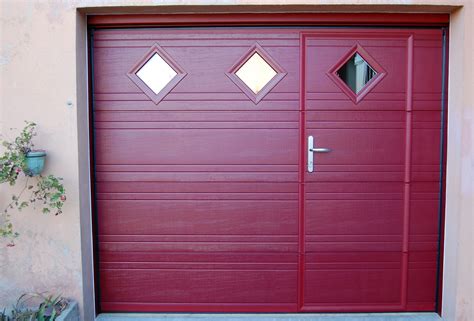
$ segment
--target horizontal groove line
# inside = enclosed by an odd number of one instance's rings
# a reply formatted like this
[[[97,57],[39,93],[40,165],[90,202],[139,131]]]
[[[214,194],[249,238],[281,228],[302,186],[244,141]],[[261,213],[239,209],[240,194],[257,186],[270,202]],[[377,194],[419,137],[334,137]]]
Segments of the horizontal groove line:
[[[337,99],[331,98],[306,98],[306,101],[326,101],[343,102],[352,103],[352,101],[350,99],[346,98]],[[389,99],[391,100],[383,99],[367,99],[364,101],[369,102],[388,102],[386,103],[393,102],[404,102],[407,100],[405,99]]]
[[[364,194],[362,195],[371,194],[385,194],[404,195],[404,192],[402,191],[398,192],[306,192],[306,194],[339,194],[337,195],[346,194]]]
[[[178,236],[213,236],[234,237],[239,237],[243,236],[254,237],[272,237],[276,236],[281,237],[295,237],[299,235],[295,234],[257,234],[259,235],[251,234],[97,234],[100,236],[165,236],[163,237],[169,236],[173,237]]]
[[[293,262],[211,262],[179,261],[174,262],[164,261],[101,261],[101,264],[106,263],[129,264],[189,264],[206,265],[210,264],[217,265],[226,265],[230,264],[249,265],[297,265],[297,261]]]
[[[176,91],[172,93],[176,95],[183,94],[242,94],[242,91]],[[135,91],[131,92],[125,91],[118,91],[120,92],[115,91],[101,92],[95,91],[94,94],[135,94],[146,95],[141,91]],[[310,91],[306,91],[307,96],[308,94],[337,95],[341,96],[345,94],[337,92],[326,92]],[[379,91],[376,93],[371,93],[374,95],[388,95],[399,94],[406,95],[406,92],[393,92]],[[441,95],[441,92],[417,92],[413,95]],[[299,94],[299,91],[279,91],[277,92],[273,92],[270,94]]]
[[[315,123],[405,123],[405,120],[384,121],[374,120],[312,120],[306,119],[306,124]]]
[[[98,201],[261,201],[284,202],[293,201],[297,201],[297,199],[289,199],[285,200],[277,199],[194,199],[190,198],[184,199],[172,199],[174,198],[168,199],[140,199],[136,198],[138,199],[98,199]]]
[[[206,237],[210,236],[217,237],[297,237],[299,234],[98,234],[98,236],[150,236],[173,237],[177,237],[181,236],[190,237],[188,236]],[[400,233],[401,234],[306,234],[306,236],[327,237],[335,237],[358,236],[374,236],[372,237],[381,236],[385,236],[394,237],[396,236],[401,237],[404,235]],[[410,234],[410,236],[438,236],[438,234]]]
[[[158,34],[154,35],[148,30],[150,34],[146,34],[147,38],[109,38],[111,34],[107,35],[98,35],[98,39],[95,39],[95,41],[152,41],[150,42],[159,41],[182,41],[184,40],[189,41],[204,40],[208,41],[219,40],[236,40],[250,42],[253,40],[270,40],[272,41],[289,40],[299,41],[299,32],[296,31],[280,32],[276,34],[281,35],[292,35],[294,36],[282,37],[267,37],[253,36],[249,35],[248,37],[243,38],[229,36],[211,37],[180,37],[181,33],[176,33],[170,32],[166,35],[170,37],[161,38],[165,35]],[[429,39],[417,39],[417,41],[433,41],[435,40]],[[249,45],[243,45],[241,46],[247,48]],[[161,47],[168,47],[166,44]],[[205,29],[202,34],[206,34]],[[117,34],[112,34],[113,36],[117,36]],[[133,32],[130,36],[134,36]],[[271,28],[265,29],[270,30]]]
[[[293,242],[289,242],[267,241],[262,242],[254,241],[241,241],[243,242],[237,241],[207,241],[192,240],[188,241],[99,241],[99,243],[139,243],[165,243],[163,244],[172,243],[188,243],[211,244],[235,244],[237,245],[241,243],[267,244],[281,244],[292,245],[297,244],[297,241]],[[394,242],[385,242],[388,243],[396,243]]]
[[[334,262],[317,262],[319,263],[306,262],[306,264],[310,264],[315,265],[313,264],[322,265],[331,265],[350,264],[401,264],[401,260],[397,261],[358,261]]]
[[[245,94],[241,91],[188,91],[175,91],[174,90],[173,95],[178,95],[183,94],[187,95],[196,94],[198,95],[203,94]],[[142,91],[136,91],[132,92],[122,91],[117,92],[115,91],[110,91],[108,92],[94,92],[94,94],[104,95],[111,94],[136,94],[146,96]],[[299,92],[295,91],[294,92],[278,91],[279,92],[274,92],[271,94],[299,94]]]
[[[220,171],[216,170],[202,171],[193,171],[187,170],[176,171],[138,170],[133,171],[121,170],[97,170],[96,173],[155,173],[166,173],[170,174],[177,173],[212,173],[235,174],[251,174],[260,173],[264,174],[273,173],[288,174],[297,173],[297,170],[293,171]],[[378,170],[380,171],[367,170],[361,171],[363,170],[355,171],[351,170],[339,171],[333,171],[327,170],[323,171],[319,170],[318,174],[327,173],[403,173],[403,170]],[[437,171],[413,171],[416,173],[437,173]],[[331,166],[330,164],[326,166]]]
[[[375,243],[379,244],[384,243],[394,244],[398,244],[403,242],[403,240],[395,241],[372,240],[323,240],[319,241],[315,240],[316,241],[305,240],[306,243],[350,243],[348,244],[357,243]],[[429,241],[425,242],[424,241],[420,242],[416,242],[419,243],[429,243]]]
[[[303,112],[299,108],[289,109],[261,109],[257,110],[250,107],[243,107],[240,109],[221,109],[223,108],[215,109],[185,109],[159,109],[161,110],[153,109],[121,109],[103,108],[99,108],[95,107],[94,112],[150,112],[154,113],[169,112],[216,112],[220,113],[229,112],[259,113],[270,112],[294,112],[292,113]],[[398,110],[392,110],[395,111],[404,112],[404,109],[400,109]],[[365,110],[368,111],[378,111],[376,110]],[[348,109],[342,111],[352,111]],[[330,109],[325,111],[331,111]]]
[[[106,253],[127,253],[134,252],[132,253],[163,254],[167,255],[172,254],[180,254],[195,255],[199,253],[201,254],[218,255],[244,255],[248,256],[265,255],[272,255],[270,256],[279,255],[295,256],[299,255],[326,254],[331,253],[331,252],[314,250],[310,251],[306,250],[305,253],[300,253],[297,251],[274,251],[270,252],[266,251],[230,251],[220,252],[198,251],[195,250],[191,251],[169,251],[137,250],[124,250],[120,251],[114,250],[109,250],[99,249],[99,252]],[[350,250],[340,250],[332,252],[336,254],[346,253],[350,254],[359,253],[377,253],[377,254],[382,252],[387,253],[394,253],[402,255],[404,253],[400,250],[356,250],[358,251]],[[423,251],[410,251],[406,253],[436,253],[436,251],[425,250]]]
[[[148,36],[146,34],[147,38],[108,38],[110,35],[98,35],[98,39],[95,39],[95,41],[152,41],[150,42],[159,41],[182,41],[184,40],[189,41],[204,40],[208,41],[219,40],[234,40],[245,41],[251,43],[252,40],[270,40],[272,41],[289,40],[299,41],[299,32],[295,31],[294,32],[288,31],[290,32],[280,32],[276,34],[283,35],[295,35],[292,37],[265,37],[255,36],[241,37],[243,38],[229,36],[213,37],[180,37],[181,33],[168,33],[169,38],[160,38],[164,36],[158,34],[154,35],[150,33]],[[422,41],[434,41],[431,39],[419,39]],[[249,45],[243,45],[241,46],[247,48]],[[166,48],[169,45],[163,45],[162,47]],[[129,35],[134,37],[134,34]],[[266,29],[270,30],[271,28]]]
[[[251,194],[249,195],[258,194],[298,194],[298,192],[97,192],[97,194],[179,194],[209,194],[213,195],[218,194]]]
[[[290,181],[227,181],[172,181],[154,180],[142,181],[138,180],[128,181],[124,180],[120,181],[114,180],[97,180],[96,183],[125,183],[129,184],[134,183],[184,183],[188,184],[193,183],[221,183],[232,184],[236,183],[259,184],[271,184],[275,183],[282,184],[293,184],[298,183],[298,180]],[[405,181],[401,180],[368,180],[370,181],[360,180],[335,181],[339,183],[388,183],[402,183]],[[308,181],[304,183],[306,184],[331,183],[335,183],[334,180],[319,180],[317,181]],[[429,183],[440,182],[437,178],[436,180],[424,180],[414,181],[414,183]]]
[[[399,129],[403,129],[406,127],[396,127],[392,128],[376,127],[365,128],[355,127],[343,127],[345,128],[339,127],[323,127],[325,128],[312,127],[308,126],[307,129],[329,130],[352,130],[356,129],[369,130],[388,130]]]
[[[398,199],[388,198],[365,198],[361,199],[347,198],[308,198],[307,201],[398,201],[402,202],[403,200],[403,198]]]
[[[397,302],[390,303],[376,302],[363,303],[345,302],[336,302],[338,303],[330,302],[322,302],[320,301],[315,303],[305,303],[302,309],[320,308],[322,304],[324,306],[337,307],[343,305],[348,308],[353,307],[357,307],[355,308],[361,307],[366,308],[364,307],[376,305],[378,308],[399,309],[403,309],[402,311],[395,311],[391,313],[402,313],[407,314],[411,312],[404,312],[405,308]],[[378,311],[378,313],[385,313],[389,314],[388,312]],[[431,305],[434,305],[434,302],[430,302]],[[418,313],[426,313],[422,311]],[[412,302],[408,302],[409,305]],[[427,312],[433,312],[432,310]],[[358,315],[356,313],[353,315]],[[307,310],[302,310],[305,311]],[[340,312],[343,313],[345,312]]]
[[[268,302],[260,303],[240,303],[218,302],[214,302],[210,303],[206,302],[168,302],[164,303],[150,302],[139,302],[117,301],[105,301],[101,300],[101,303],[116,304],[120,304],[143,305],[156,305],[160,306],[173,305],[183,305],[187,307],[191,304],[191,305],[202,306],[217,306],[215,305],[223,306],[221,305],[228,306],[258,306],[256,307],[265,306],[275,306],[279,307],[282,305],[291,305],[293,306],[297,304],[290,302],[272,303],[266,303]]]
[[[161,101],[164,103],[169,102],[248,102],[248,103],[252,102],[251,100],[247,99],[168,99],[170,98]],[[94,98],[94,101],[98,102],[102,101],[105,102],[109,101],[132,102],[142,101],[146,102],[150,102],[150,100],[145,99],[141,100],[133,99],[100,99]],[[299,100],[297,99],[265,99],[264,102],[299,102]]]
[[[106,166],[297,166],[300,164],[211,164],[180,164],[175,163],[169,164],[170,163],[150,164],[114,164],[98,163],[95,165]],[[436,163],[435,165],[431,165],[434,166],[438,166]]]
[[[297,270],[296,268],[294,269],[275,269],[269,270],[261,269],[192,269],[194,270],[211,272],[220,271],[232,272],[239,271],[247,272],[250,271],[255,272],[264,271],[268,272],[277,271],[285,271],[292,272]],[[105,268],[101,267],[100,270],[115,271],[141,271],[145,270],[164,271],[188,271],[191,269],[170,269],[148,268],[125,268],[121,269],[117,268]]]
[[[401,267],[397,267],[377,268],[365,267],[361,267],[359,268],[353,268],[343,269],[339,268],[331,269],[328,268],[324,269],[305,269],[305,271],[310,272],[319,272],[324,271],[328,272],[333,271],[339,272],[346,271],[361,271],[370,270],[375,271],[394,270],[401,270]]]
[[[148,130],[152,129],[157,130],[178,130],[176,129],[182,130],[184,129],[188,130],[197,129],[208,129],[217,130],[236,129],[240,129],[265,130],[272,129],[270,130],[288,129],[292,129],[296,130],[298,128],[294,127],[279,127],[275,128],[267,127],[263,128],[259,127],[259,128],[244,127],[240,127],[218,128],[209,128],[203,127],[177,128],[167,128],[145,127],[139,127],[133,128],[129,127],[125,128],[117,127],[109,127],[105,128],[96,128],[97,131],[97,129],[104,130],[112,130],[110,129],[119,130],[135,130],[146,129]]]
[[[96,120],[93,122],[100,123],[138,123],[142,122],[151,123],[300,123],[297,121],[285,121],[257,120],[253,120],[231,121],[222,121],[218,120],[214,121],[202,120],[203,121],[193,120],[172,121],[162,120],[155,121],[145,120],[136,121],[126,120]]]
[[[171,48],[245,48],[248,46],[240,45],[223,45],[219,46],[215,45],[210,46],[204,45],[188,45],[182,44],[184,45],[167,45],[162,47]],[[113,45],[110,45],[106,46],[94,46],[94,48],[113,48],[117,49],[130,48],[150,48],[150,46],[146,45],[135,45],[123,46]],[[297,45],[278,45],[266,44],[265,47],[280,48],[299,48],[299,46]]]
[[[266,183],[264,184],[273,183],[290,183],[294,184],[299,182],[297,180],[293,181],[239,181],[235,182],[229,181],[225,180],[227,181],[183,181],[182,183],[190,184],[191,183],[207,183],[205,184],[212,183],[227,183],[225,184],[232,183]],[[112,182],[121,183],[126,183],[130,184],[131,183],[180,183],[182,182],[168,181],[156,180],[142,181],[138,180],[128,181],[124,181],[104,180],[97,180],[96,183],[114,183]],[[358,184],[361,181],[357,181]],[[370,182],[374,182],[372,181],[367,181]]]
[[[179,171],[154,171],[150,170],[146,171],[135,170],[135,171],[118,170],[112,171],[96,170],[96,173],[166,173],[170,174],[177,173],[218,173],[241,174],[245,174],[264,173],[262,174],[269,173],[276,173],[287,174],[298,173],[298,170],[290,171],[224,171],[220,170],[198,171],[183,170]]]
[[[151,112],[155,113],[164,112],[179,112],[183,113],[190,112],[246,112],[250,113],[261,112],[290,112],[299,113],[322,112],[348,112],[346,113],[355,112],[393,112],[408,113],[405,108],[378,110],[380,109],[358,109],[355,111],[349,108],[312,108],[309,105],[305,111],[298,108],[288,109],[280,108],[282,109],[267,109],[267,108],[257,111],[249,107],[244,107],[240,109],[200,109],[196,108],[172,109],[162,109],[158,110],[154,109],[127,109],[123,108],[119,109],[95,107],[94,112]],[[440,112],[439,108],[432,109],[430,108],[420,108],[409,111],[410,113],[425,112]],[[265,103],[265,100],[261,101]]]

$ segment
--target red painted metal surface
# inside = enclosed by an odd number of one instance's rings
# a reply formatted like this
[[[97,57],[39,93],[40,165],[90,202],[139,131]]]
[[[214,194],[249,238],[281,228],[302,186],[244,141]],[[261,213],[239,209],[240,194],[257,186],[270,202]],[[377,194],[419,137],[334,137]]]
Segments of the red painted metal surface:
[[[437,220],[441,78],[441,32],[437,30],[353,30],[243,29],[183,30],[97,30],[94,34],[94,85],[95,179],[98,235],[101,311],[173,311],[256,312],[336,311],[433,311],[435,303],[437,244]],[[226,72],[257,42],[286,71],[286,76],[256,104],[226,76]],[[386,71],[385,76],[356,105],[326,74],[350,48],[357,44],[364,48]],[[126,76],[128,72],[157,43],[187,74],[157,105]],[[315,154],[315,172],[306,172],[306,138],[313,134],[317,146],[332,148],[331,154]]]
[[[304,311],[433,311],[435,307],[438,227],[437,217],[439,173],[439,151],[441,76],[441,31],[405,31],[348,30],[344,32],[308,33],[303,36],[307,49],[305,63],[306,95],[305,99],[306,135],[314,135],[317,147],[331,147],[332,153],[315,155],[315,172],[305,174],[305,222]],[[340,88],[327,78],[326,72],[339,63],[338,59],[356,44],[362,47],[385,69],[386,76],[356,105],[341,92]]]
[[[393,13],[276,13],[241,13],[223,14],[216,13],[212,14],[158,14],[92,15],[88,17],[88,24],[95,27],[108,28],[130,26],[222,26],[280,26],[284,25],[303,26],[379,26],[447,26],[449,22],[449,14]],[[348,10],[353,10],[350,6]]]

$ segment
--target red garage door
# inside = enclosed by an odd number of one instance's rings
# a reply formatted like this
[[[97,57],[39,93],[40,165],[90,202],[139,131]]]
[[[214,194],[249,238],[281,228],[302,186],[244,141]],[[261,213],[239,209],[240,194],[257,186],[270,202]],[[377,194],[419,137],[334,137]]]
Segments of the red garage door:
[[[95,180],[99,276],[99,298],[102,311],[249,311],[272,312],[319,311],[431,311],[435,309],[437,275],[442,35],[440,30],[395,30],[359,29],[310,30],[274,29],[163,29],[95,30],[93,37],[95,168]]]

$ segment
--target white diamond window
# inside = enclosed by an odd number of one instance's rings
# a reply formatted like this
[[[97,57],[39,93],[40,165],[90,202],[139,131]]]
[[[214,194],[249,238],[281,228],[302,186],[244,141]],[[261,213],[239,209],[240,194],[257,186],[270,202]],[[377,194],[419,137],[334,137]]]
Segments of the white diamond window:
[[[155,94],[159,94],[170,82],[177,74],[177,73],[159,54],[155,53],[140,69],[136,74]]]
[[[274,78],[277,73],[259,54],[255,52],[239,69],[235,74],[246,84],[253,93],[257,94]]]

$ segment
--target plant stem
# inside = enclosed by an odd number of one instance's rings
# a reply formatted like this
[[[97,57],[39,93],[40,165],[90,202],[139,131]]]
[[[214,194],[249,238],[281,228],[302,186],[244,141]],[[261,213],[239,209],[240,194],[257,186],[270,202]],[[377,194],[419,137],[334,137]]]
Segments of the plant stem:
[[[10,202],[5,209],[4,212],[5,214],[8,210],[8,209],[12,207],[14,203],[19,201],[22,195],[27,188],[28,187],[28,183],[29,177],[27,176],[24,187],[23,188],[15,199]]]

